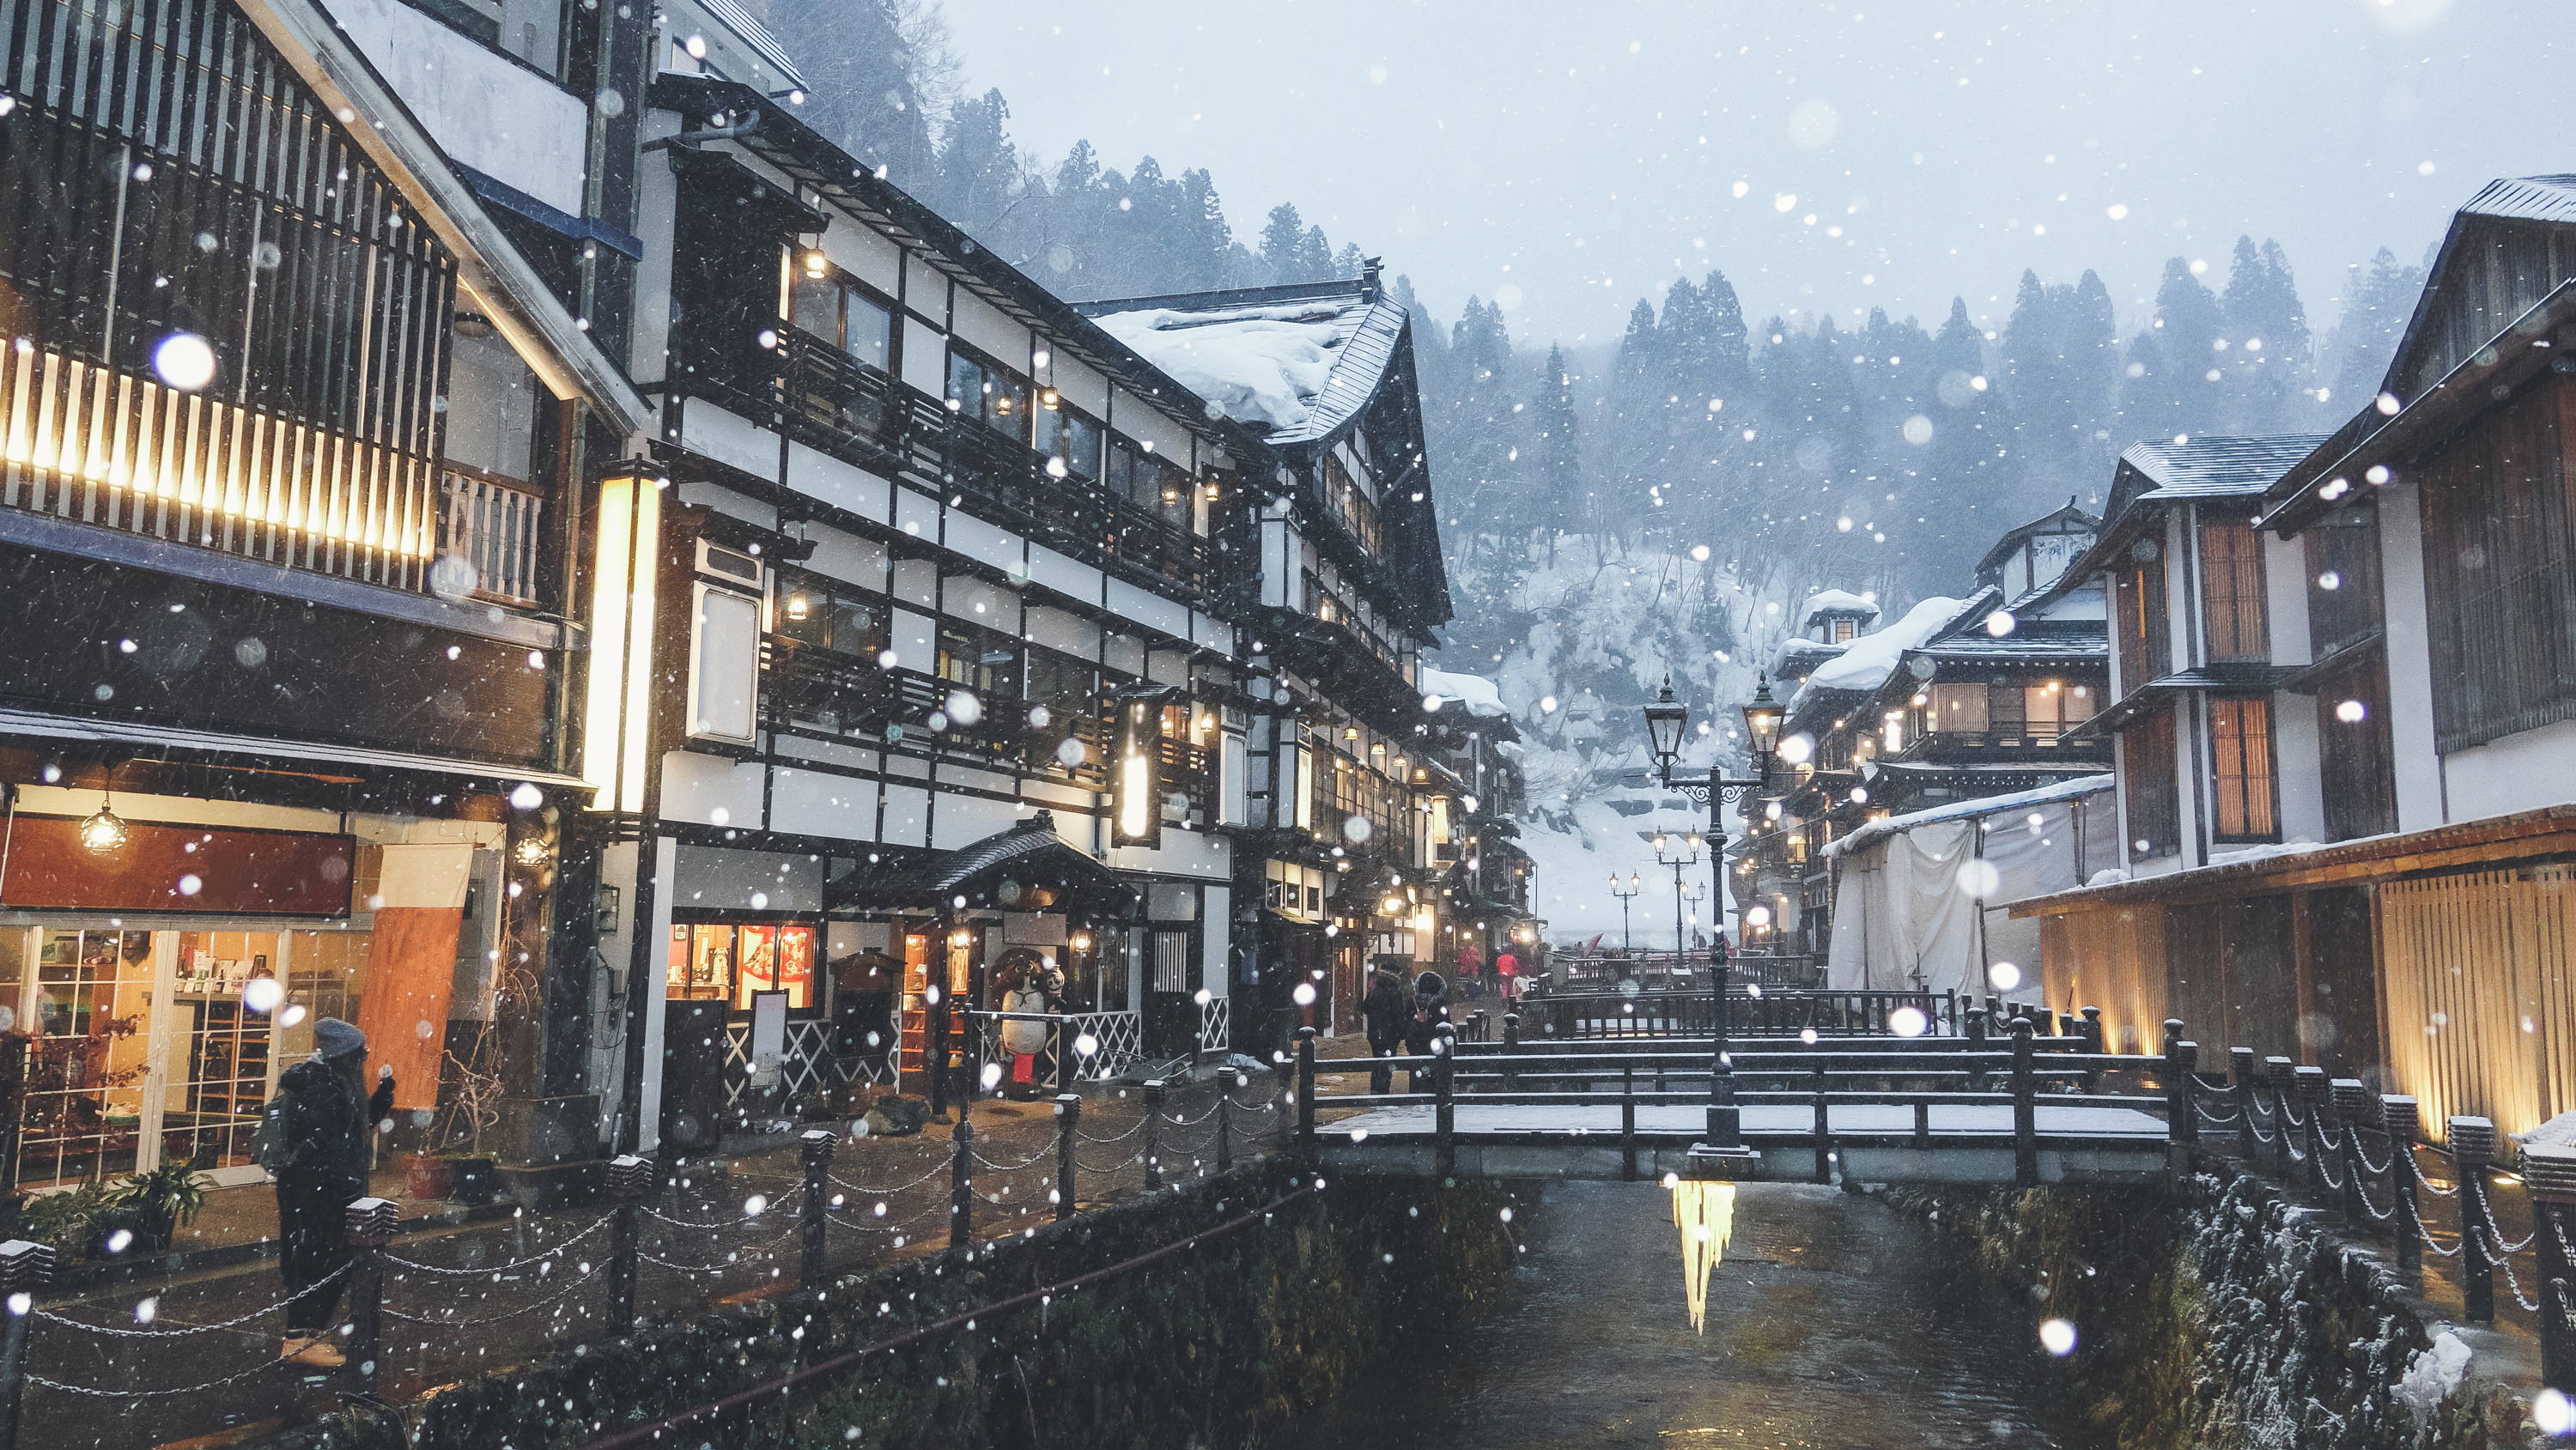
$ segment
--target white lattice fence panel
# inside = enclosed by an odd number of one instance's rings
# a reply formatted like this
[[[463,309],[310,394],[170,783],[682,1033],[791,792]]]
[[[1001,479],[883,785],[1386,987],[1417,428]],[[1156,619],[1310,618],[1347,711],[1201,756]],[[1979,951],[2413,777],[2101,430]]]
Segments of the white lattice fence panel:
[[[1200,1020],[1198,1034],[1198,1045],[1201,1051],[1230,1049],[1231,997],[1212,997],[1200,1004]]]

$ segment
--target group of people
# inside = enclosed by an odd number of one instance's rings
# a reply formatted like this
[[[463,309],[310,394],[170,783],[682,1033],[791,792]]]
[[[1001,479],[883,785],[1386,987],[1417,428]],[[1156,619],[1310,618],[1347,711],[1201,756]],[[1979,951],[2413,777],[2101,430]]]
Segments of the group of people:
[[[1449,1019],[1448,985],[1438,973],[1425,970],[1416,977],[1409,992],[1400,974],[1383,962],[1373,967],[1361,1007],[1371,1056],[1382,1059],[1397,1055],[1399,1047],[1408,1055],[1425,1058],[1435,1057],[1434,1042],[1438,1026]],[[1431,1062],[1408,1071],[1408,1091],[1422,1091],[1435,1080],[1441,1064]],[[1391,1093],[1394,1067],[1381,1065],[1371,1069],[1371,1093]]]

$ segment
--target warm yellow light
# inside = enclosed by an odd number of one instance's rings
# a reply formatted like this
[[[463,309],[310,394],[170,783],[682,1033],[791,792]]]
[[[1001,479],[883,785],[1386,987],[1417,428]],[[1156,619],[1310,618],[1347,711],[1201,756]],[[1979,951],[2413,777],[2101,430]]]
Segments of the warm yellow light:
[[[1043,408],[1049,411],[1057,411],[1060,407],[1060,396],[1056,389],[1048,388],[1042,390],[1039,394],[1039,399]]]
[[[1151,798],[1152,759],[1142,751],[1126,755],[1120,762],[1121,782],[1118,798],[1121,834],[1130,840],[1140,841],[1152,834],[1153,814],[1156,804]]]
[[[811,601],[809,596],[799,591],[788,594],[785,601],[785,616],[792,621],[805,621],[811,617]]]
[[[80,822],[77,829],[79,839],[83,847],[91,852],[103,854],[121,849],[130,838],[127,824],[112,812],[107,798],[103,795],[100,810]]]
[[[1679,1228],[1688,1314],[1694,1331],[1705,1334],[1706,1290],[1711,1271],[1719,1264],[1731,1234],[1736,1189],[1733,1183],[1672,1180],[1674,1222]]]
[[[588,682],[585,702],[582,768],[585,781],[594,788],[594,809],[639,812],[643,809],[648,764],[646,746],[651,704],[652,643],[659,522],[659,481],[629,473],[601,479]]]
[[[826,254],[818,249],[808,249],[803,256],[804,267],[807,277],[818,280],[823,278],[828,274],[829,264]]]

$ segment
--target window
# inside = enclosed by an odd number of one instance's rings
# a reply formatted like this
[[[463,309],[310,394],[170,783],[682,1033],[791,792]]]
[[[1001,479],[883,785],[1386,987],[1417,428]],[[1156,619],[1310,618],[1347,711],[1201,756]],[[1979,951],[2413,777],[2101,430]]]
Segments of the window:
[[[1106,483],[1112,493],[1138,508],[1156,515],[1167,525],[1186,531],[1191,527],[1190,481],[1186,473],[1133,441],[1114,435],[1109,445]]]
[[[1097,671],[1090,662],[1032,647],[1027,653],[1027,699],[1031,706],[1028,717],[1033,745],[1030,758],[1041,766],[1051,763],[1067,770],[1102,768],[1104,762],[1082,743],[1102,714]],[[1083,754],[1068,761],[1073,752],[1062,749],[1067,740],[1083,747]]]
[[[2069,726],[2084,718],[2082,707],[2072,699],[2072,692],[2059,681],[2046,681],[2016,686],[1998,687],[2018,691],[2028,741],[2033,744],[2054,744]]]
[[[808,647],[870,659],[885,647],[885,619],[881,608],[871,601],[834,591],[819,581],[795,580],[784,586],[775,617],[775,632]]]
[[[693,585],[692,666],[687,700],[689,735],[746,744],[754,740],[758,683],[760,601],[754,596],[700,582]]]
[[[2124,791],[2130,854],[2135,859],[2171,854],[2179,849],[2179,790],[2176,766],[2175,712],[2169,708],[2148,713],[2119,738],[2119,780]]]
[[[733,1011],[750,1012],[755,993],[785,991],[790,1010],[806,1010],[817,1006],[814,975],[816,931],[811,925],[775,923],[767,924],[674,924],[666,967],[666,994],[670,999],[725,1001]]]
[[[796,269],[792,286],[789,319],[796,329],[836,348],[851,359],[884,372],[892,372],[892,307],[810,252]]]
[[[2355,667],[2317,684],[2315,697],[2319,746],[2320,781],[2327,838],[2345,840],[2396,830],[2392,751],[2385,709],[2384,661],[2374,653]]]
[[[2432,625],[2435,721],[2438,749],[2449,752],[2576,716],[2576,557],[2571,557],[2570,512],[2554,415],[2567,384],[2552,379],[2487,417],[2417,468],[2423,503],[2427,604]]]
[[[2380,628],[2382,608],[2376,509],[2364,507],[2341,510],[2311,526],[2304,535],[2312,659],[2322,661],[2341,649],[2372,636]]]
[[[2161,547],[2154,539],[2142,539],[2131,545],[2128,558],[2115,573],[2116,626],[2120,671],[2119,688],[2124,694],[2170,672],[2170,638]]]
[[[1035,424],[1037,452],[1050,459],[1049,474],[1089,480],[1098,479],[1102,464],[1103,431],[1099,422],[1049,391],[1042,394]]]
[[[943,679],[972,689],[989,702],[1017,700],[1021,651],[1004,636],[962,624],[944,624],[938,629],[935,673]]]
[[[1836,618],[1828,621],[1828,643],[1845,643],[1854,638],[1856,621],[1848,618]]]
[[[2199,527],[2201,584],[2208,657],[2212,661],[2262,660],[2269,657],[2261,537],[2243,520],[2205,520]]]
[[[1028,437],[1031,388],[1027,380],[986,358],[952,345],[948,379],[949,400],[961,415],[981,421],[998,432],[1025,441]]]
[[[1981,684],[1937,684],[1932,687],[1933,730],[1942,733],[1983,734],[1989,727],[1989,687]]]
[[[1384,539],[1376,505],[1362,490],[1338,456],[1327,454],[1323,466],[1325,502],[1332,515],[1364,550],[1373,555],[1384,553]]]
[[[2215,791],[2213,839],[2221,841],[2265,841],[2278,838],[2269,697],[2212,698],[2209,703]]]

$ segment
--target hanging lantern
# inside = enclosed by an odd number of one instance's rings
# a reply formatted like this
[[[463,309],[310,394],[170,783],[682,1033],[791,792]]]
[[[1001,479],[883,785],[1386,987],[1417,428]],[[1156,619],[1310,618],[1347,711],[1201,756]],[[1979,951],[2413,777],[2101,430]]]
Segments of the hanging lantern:
[[[118,850],[126,845],[130,835],[128,825],[112,811],[108,794],[103,792],[101,805],[98,811],[80,822],[77,828],[78,837],[84,848],[94,853],[104,854]]]

